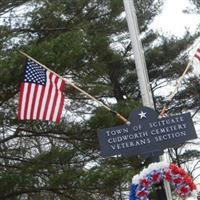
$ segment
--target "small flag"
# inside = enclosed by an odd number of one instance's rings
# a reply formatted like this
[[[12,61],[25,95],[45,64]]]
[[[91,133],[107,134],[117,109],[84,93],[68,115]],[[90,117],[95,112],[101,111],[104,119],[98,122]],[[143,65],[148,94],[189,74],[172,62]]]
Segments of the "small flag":
[[[200,48],[198,48],[194,56],[195,57],[200,61]]]
[[[24,76],[23,81],[20,86],[19,98],[18,115],[18,119],[23,120],[35,120],[33,119],[54,121],[58,123],[60,120],[63,106],[64,102],[64,80],[46,69],[32,60],[28,59],[25,65]]]

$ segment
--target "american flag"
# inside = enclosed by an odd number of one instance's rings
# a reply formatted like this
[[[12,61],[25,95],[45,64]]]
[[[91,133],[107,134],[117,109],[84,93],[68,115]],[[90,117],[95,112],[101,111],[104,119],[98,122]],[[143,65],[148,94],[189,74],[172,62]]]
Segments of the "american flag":
[[[33,119],[54,121],[58,123],[60,120],[63,106],[64,102],[64,96],[63,92],[65,83],[63,79],[54,74],[32,60],[28,59],[25,65],[24,76],[23,82],[21,82],[19,96],[18,119],[23,120],[35,120]]]
[[[198,48],[194,56],[195,57],[200,61],[200,48]]]

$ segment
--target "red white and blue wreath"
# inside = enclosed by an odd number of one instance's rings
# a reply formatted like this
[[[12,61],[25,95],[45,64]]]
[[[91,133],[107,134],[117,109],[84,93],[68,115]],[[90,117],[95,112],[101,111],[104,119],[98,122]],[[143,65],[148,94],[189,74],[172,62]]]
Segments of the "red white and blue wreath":
[[[164,162],[160,162],[158,163],[154,163],[150,164],[148,168],[144,169],[140,174],[133,177],[132,182],[129,200],[148,200],[148,196],[150,189],[153,184],[158,183],[162,180],[165,180],[169,182],[174,186],[176,191],[179,196],[184,198],[187,197],[192,196],[196,196],[195,189],[196,191],[196,186],[192,179],[183,169],[172,163],[171,164]]]

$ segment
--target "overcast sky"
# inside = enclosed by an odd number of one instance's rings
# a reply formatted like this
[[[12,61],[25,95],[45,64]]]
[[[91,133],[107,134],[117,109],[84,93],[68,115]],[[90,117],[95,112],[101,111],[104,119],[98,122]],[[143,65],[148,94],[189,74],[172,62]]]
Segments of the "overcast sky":
[[[192,6],[190,2],[187,0],[166,0],[163,11],[158,17],[157,16],[155,21],[154,21],[152,26],[160,31],[161,30],[170,35],[175,34],[173,35],[181,36],[183,35],[187,27],[188,28],[193,32],[195,31],[195,27],[196,28],[198,23],[200,23],[200,15],[189,14],[185,14],[181,12],[187,8]]]

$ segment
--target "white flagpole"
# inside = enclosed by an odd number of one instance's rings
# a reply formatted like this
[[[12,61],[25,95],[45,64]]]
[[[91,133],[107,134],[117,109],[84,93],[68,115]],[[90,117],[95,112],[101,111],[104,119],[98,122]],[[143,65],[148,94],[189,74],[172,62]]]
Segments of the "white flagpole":
[[[130,34],[130,36],[134,53],[134,57],[136,65],[136,69],[140,88],[142,98],[143,106],[151,107],[151,108],[155,109],[152,94],[151,92],[149,80],[146,66],[144,54],[141,42],[139,36],[139,31],[136,13],[134,5],[133,0],[123,0],[124,5],[126,14],[126,17]],[[165,182],[164,183],[167,199],[168,200],[172,200],[171,190],[170,187],[169,183]]]
[[[135,8],[133,2],[133,0],[124,0],[124,4],[126,15],[126,17],[129,29],[130,37],[132,43],[132,47],[134,52],[134,57],[136,65],[136,69],[138,77],[139,84],[141,92],[142,100],[144,106],[150,107],[154,109],[154,105],[151,91],[149,83],[149,80],[146,66],[143,49],[142,46],[139,36],[139,30],[138,26],[136,13]]]

